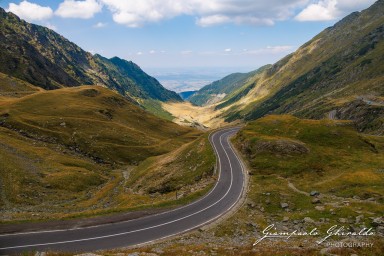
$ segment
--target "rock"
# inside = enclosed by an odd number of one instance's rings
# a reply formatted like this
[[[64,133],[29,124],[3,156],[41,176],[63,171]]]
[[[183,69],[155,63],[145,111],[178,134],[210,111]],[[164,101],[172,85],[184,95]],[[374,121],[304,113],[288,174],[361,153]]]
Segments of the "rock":
[[[339,221],[341,223],[348,223],[348,219],[344,218],[339,218],[338,222]]]
[[[65,127],[67,125],[65,124],[67,123],[63,122],[59,124],[61,125],[59,126]]]
[[[252,209],[254,209],[256,206],[256,204],[252,201],[249,200],[247,204],[248,207]]]
[[[286,203],[280,203],[281,208],[285,209],[289,207],[290,206]]]
[[[317,191],[311,191],[310,194],[310,196],[318,196],[320,193]]]
[[[283,219],[283,222],[288,222],[289,221],[289,217],[285,216]]]
[[[257,224],[253,222],[251,222],[247,223],[248,226],[253,228],[257,228],[259,226]]]
[[[312,201],[312,204],[320,204],[321,202],[322,201],[318,198],[314,198]]]
[[[298,141],[286,140],[281,139],[279,140],[269,141],[261,140],[257,142],[255,146],[255,150],[258,152],[267,152],[282,156],[291,155],[300,155],[307,154],[311,151],[306,147],[304,143]]]
[[[305,217],[304,220],[305,223],[315,223],[315,221],[309,217]]]
[[[328,255],[328,251],[331,249],[328,247],[324,248],[320,250],[320,255]]]
[[[140,256],[140,254],[136,252],[132,253],[131,253],[126,256]]]
[[[319,211],[324,211],[325,209],[325,207],[323,206],[316,206],[315,209]]]
[[[268,206],[271,202],[270,199],[266,199],[265,202]]]
[[[360,215],[356,217],[355,223],[358,224],[364,219],[364,215]]]
[[[372,220],[372,225],[373,227],[384,226],[384,221],[383,217],[379,217]]]
[[[45,252],[41,252],[37,251],[34,256],[45,256],[48,254]]]
[[[353,199],[358,200],[362,199],[358,196],[356,195],[355,195],[354,194]]]

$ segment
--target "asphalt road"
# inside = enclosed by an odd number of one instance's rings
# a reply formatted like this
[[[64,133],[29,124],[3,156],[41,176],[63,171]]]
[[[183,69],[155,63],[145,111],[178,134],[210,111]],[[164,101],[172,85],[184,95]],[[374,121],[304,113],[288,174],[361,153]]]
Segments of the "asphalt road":
[[[210,137],[213,148],[216,150],[219,175],[219,178],[215,186],[207,195],[191,204],[185,206],[171,211],[123,222],[108,224],[92,227],[64,230],[42,231],[0,235],[0,255],[4,255],[29,251],[45,251],[49,250],[69,252],[86,252],[104,249],[108,249],[138,245],[181,234],[196,229],[214,221],[233,208],[240,198],[244,190],[244,177],[242,164],[229,143],[228,138],[239,130],[236,128],[227,128],[213,133]]]

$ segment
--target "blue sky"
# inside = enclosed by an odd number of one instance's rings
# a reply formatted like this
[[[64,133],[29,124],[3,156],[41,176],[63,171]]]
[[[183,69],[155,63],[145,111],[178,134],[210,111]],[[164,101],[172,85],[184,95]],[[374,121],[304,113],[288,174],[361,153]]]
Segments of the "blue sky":
[[[0,0],[1,7],[16,14],[27,21],[49,27],[88,51],[108,57],[118,56],[135,62],[143,68],[152,68],[227,67],[242,70],[251,70],[266,64],[274,62],[296,49],[325,28],[332,25],[339,19],[353,11],[359,11],[370,6],[375,0],[210,0],[60,0],[56,1],[38,0],[19,1],[13,0]]]

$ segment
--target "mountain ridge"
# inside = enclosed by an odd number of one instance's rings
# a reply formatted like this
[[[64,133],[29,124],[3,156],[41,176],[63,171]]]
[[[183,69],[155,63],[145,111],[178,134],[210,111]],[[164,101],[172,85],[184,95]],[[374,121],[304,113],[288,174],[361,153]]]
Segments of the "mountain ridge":
[[[368,107],[360,108],[360,113],[345,110],[348,106],[352,106],[354,101],[361,97],[379,101],[384,95],[383,78],[384,68],[382,64],[384,56],[384,1],[380,0],[364,11],[352,13],[332,26],[327,28],[303,45],[296,51],[283,58],[252,78],[240,88],[239,87],[237,97],[227,97],[215,105],[215,109],[224,111],[221,115],[228,122],[239,120],[251,121],[270,114],[290,114],[301,118],[318,119],[328,118],[330,112],[336,111],[337,115],[333,115],[334,118],[344,118],[355,121],[360,131],[375,132],[368,127],[375,126],[378,133],[382,135],[384,128],[383,115],[377,115],[378,119],[372,120],[375,124],[362,120],[362,116],[373,109]],[[365,122],[365,128],[360,125]],[[349,115],[342,115],[348,111]]]
[[[254,75],[257,71],[257,70],[246,73],[241,73],[239,72],[230,74],[203,87],[195,93],[187,99],[194,105],[201,106],[213,104],[223,99],[230,94]]]
[[[134,97],[164,101],[183,101],[176,93],[166,89],[154,78],[148,75],[138,66],[132,62],[126,61],[116,57],[108,59],[98,54],[94,55],[83,50],[78,46],[54,31],[44,27],[26,22],[12,13],[7,13],[4,9],[0,8],[0,52],[3,60],[0,60],[0,72],[7,74],[26,81],[40,87],[48,90],[83,85],[99,85],[116,91],[125,96],[129,96]]]

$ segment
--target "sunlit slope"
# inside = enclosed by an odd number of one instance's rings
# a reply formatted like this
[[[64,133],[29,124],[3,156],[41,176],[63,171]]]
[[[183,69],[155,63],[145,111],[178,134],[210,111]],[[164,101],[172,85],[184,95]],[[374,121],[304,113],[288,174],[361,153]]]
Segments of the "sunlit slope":
[[[242,218],[244,222],[254,221],[259,225],[264,226],[267,218],[272,223],[280,224],[285,216],[291,222],[302,220],[306,217],[311,218],[312,222],[306,225],[314,225],[321,230],[327,230],[332,225],[340,223],[344,218],[353,226],[362,223],[370,227],[373,219],[382,216],[384,197],[384,174],[382,170],[382,165],[384,161],[384,138],[378,136],[364,135],[357,132],[350,122],[344,121],[299,119],[288,115],[277,116],[271,115],[248,123],[236,136],[233,141],[246,160],[249,167],[251,188],[249,194],[249,201],[262,207],[263,211],[257,213],[254,219],[247,218],[258,210],[250,207],[243,207],[236,219]],[[360,216],[360,222],[355,222],[356,216]],[[318,195],[309,194],[316,190]],[[235,227],[228,226],[228,231]],[[326,222],[321,220],[327,218]],[[286,206],[281,205],[286,202]]]
[[[0,95],[1,99],[9,98],[20,97],[40,91],[44,91],[40,88],[36,87],[27,82],[2,73],[0,73]]]
[[[102,87],[85,86],[81,87],[60,89],[51,91],[41,91],[19,98],[2,97],[0,104],[0,137],[1,183],[2,187],[0,205],[4,215],[2,220],[34,219],[44,218],[51,214],[52,219],[73,214],[91,214],[90,210],[94,209],[96,213],[104,209],[114,210],[116,207],[109,209],[107,205],[119,205],[119,210],[146,204],[145,196],[136,196],[129,193],[122,197],[125,190],[123,181],[130,167],[138,164],[149,157],[165,154],[197,138],[201,134],[194,130],[181,127],[171,122],[153,116],[120,95]],[[158,199],[164,201],[167,197]]]
[[[352,13],[332,27],[328,28],[302,46],[295,52],[287,56],[256,76],[231,96],[218,104],[217,109],[225,109],[224,117],[229,121],[238,119],[253,120],[270,113],[289,113],[299,117],[312,118],[317,119],[327,117],[328,113],[334,110],[339,113],[335,117],[340,119],[347,118],[339,110],[348,106],[361,97],[368,98],[372,101],[377,102],[377,98],[383,97],[384,67],[383,63],[384,49],[384,1],[380,0],[368,9],[359,13]],[[355,120],[357,116],[349,116],[350,119]]]
[[[170,122],[157,118],[141,109],[128,100],[113,92],[101,87],[82,87],[41,92],[20,99],[1,107],[2,126],[21,133],[28,137],[51,143],[56,143],[75,150],[80,153],[110,163],[133,163],[138,162],[152,155],[162,154],[179,146],[191,134],[191,130],[176,125]]]
[[[256,74],[261,71],[258,70],[247,73],[234,73],[227,76],[219,80],[213,82],[205,86],[193,94],[188,100],[195,105],[201,106],[210,105],[220,101],[228,95],[234,91],[241,87]],[[262,70],[263,68],[259,69]]]

